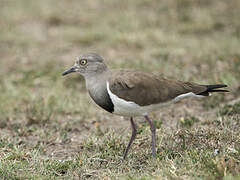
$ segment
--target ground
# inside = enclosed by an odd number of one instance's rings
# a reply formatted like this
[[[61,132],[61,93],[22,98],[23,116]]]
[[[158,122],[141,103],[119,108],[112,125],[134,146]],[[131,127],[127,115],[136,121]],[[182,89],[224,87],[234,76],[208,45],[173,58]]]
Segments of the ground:
[[[1,0],[0,13],[0,137],[0,179],[185,179],[240,179],[240,50],[240,0],[161,0],[106,1],[48,0],[35,1],[27,0]],[[122,155],[131,134],[130,124],[128,119],[113,115],[102,110],[95,105],[86,92],[84,79],[75,73],[63,78],[60,74],[73,64],[76,56],[86,52],[97,52],[103,56],[107,65],[112,68],[131,68],[175,78],[205,84],[223,83],[228,85],[229,93],[212,95],[211,97],[199,99],[187,99],[154,112],[150,115],[157,127],[157,159],[151,159],[151,134],[148,124],[141,117],[135,119],[138,125],[138,135],[126,160],[122,162]]]

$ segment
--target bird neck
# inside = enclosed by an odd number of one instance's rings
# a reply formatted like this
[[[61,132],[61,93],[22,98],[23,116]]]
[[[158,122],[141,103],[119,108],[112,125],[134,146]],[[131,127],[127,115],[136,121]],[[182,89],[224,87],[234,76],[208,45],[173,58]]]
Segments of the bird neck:
[[[104,69],[101,70],[103,71],[98,71],[90,74],[86,76],[85,77],[86,86],[89,91],[91,91],[91,90],[100,88],[101,89],[106,87],[106,83],[107,77],[109,71],[107,67]]]
[[[102,63],[100,64],[99,64],[90,68],[86,73],[82,74],[84,77],[86,81],[94,81],[96,79],[100,79],[97,77],[101,76],[107,72],[108,72],[108,70],[107,66],[103,63]]]
[[[113,112],[114,105],[113,104],[111,100],[107,91],[107,82],[109,75],[109,71],[107,70],[95,76],[89,77],[86,79],[85,77],[86,82],[86,86],[90,96],[95,102],[97,104],[109,112]]]

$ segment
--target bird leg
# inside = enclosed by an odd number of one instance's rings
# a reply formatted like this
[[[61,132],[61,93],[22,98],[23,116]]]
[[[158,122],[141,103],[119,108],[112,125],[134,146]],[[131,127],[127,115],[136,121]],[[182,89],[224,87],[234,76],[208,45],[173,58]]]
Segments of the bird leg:
[[[149,123],[152,134],[152,155],[155,159],[156,157],[156,129],[154,125],[147,115],[144,116],[145,118],[148,122]]]
[[[124,152],[123,159],[126,159],[126,157],[131,145],[134,140],[136,136],[136,126],[134,122],[132,116],[130,119],[132,131],[132,134],[129,142],[128,143],[128,144]]]

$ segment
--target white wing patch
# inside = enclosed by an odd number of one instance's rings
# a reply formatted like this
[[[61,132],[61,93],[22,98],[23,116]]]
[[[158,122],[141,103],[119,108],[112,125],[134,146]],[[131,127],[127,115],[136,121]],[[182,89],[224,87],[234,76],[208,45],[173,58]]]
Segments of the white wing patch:
[[[141,108],[142,107],[137,104],[131,101],[127,101],[123,99],[120,98],[111,92],[109,86],[109,82],[107,82],[107,90],[110,97],[114,105],[114,112],[112,113],[125,116],[131,116],[143,115],[144,113],[140,111]]]
[[[174,102],[176,102],[184,98],[189,97],[205,97],[201,95],[197,95],[191,92],[183,94],[182,94],[174,98]]]
[[[186,97],[202,97],[204,96],[194,94],[192,92],[180,95],[175,98],[174,99],[167,102],[156,104],[149,105],[145,106],[141,106],[132,101],[127,101],[121,98],[120,98],[111,92],[109,87],[109,83],[107,80],[107,90],[110,97],[114,106],[114,110],[113,114],[121,115],[122,116],[143,116],[148,114],[148,113],[158,109],[163,106],[176,102]]]

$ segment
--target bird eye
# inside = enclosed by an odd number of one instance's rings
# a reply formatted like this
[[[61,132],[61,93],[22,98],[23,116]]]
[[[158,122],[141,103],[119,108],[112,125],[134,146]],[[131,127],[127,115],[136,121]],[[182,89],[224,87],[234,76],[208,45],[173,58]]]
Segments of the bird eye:
[[[85,65],[87,64],[87,60],[83,59],[81,61],[80,59],[80,64],[84,66]]]

